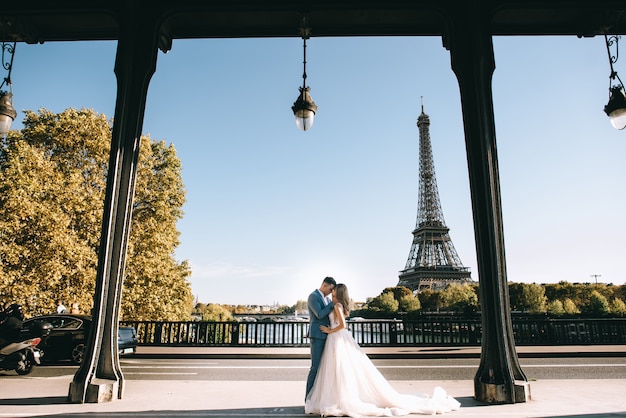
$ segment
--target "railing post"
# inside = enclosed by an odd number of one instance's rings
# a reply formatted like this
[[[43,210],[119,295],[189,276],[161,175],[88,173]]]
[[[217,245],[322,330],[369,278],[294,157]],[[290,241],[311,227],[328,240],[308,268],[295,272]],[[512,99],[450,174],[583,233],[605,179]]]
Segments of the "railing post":
[[[164,325],[160,322],[156,322],[158,323],[155,323],[155,327],[154,338],[153,343],[159,345],[162,343],[162,325]]]
[[[238,345],[239,343],[239,323],[235,322],[236,323],[232,323],[231,334],[231,339],[230,344],[233,345]]]
[[[390,345],[394,345],[397,344],[397,326],[395,322],[391,322],[389,330],[389,343]]]

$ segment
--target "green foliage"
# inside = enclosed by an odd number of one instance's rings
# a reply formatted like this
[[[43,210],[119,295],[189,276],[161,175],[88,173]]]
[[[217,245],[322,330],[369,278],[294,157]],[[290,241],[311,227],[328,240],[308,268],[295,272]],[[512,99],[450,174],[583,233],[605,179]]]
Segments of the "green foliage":
[[[58,299],[68,306],[77,303],[84,314],[92,309],[111,136],[111,126],[106,117],[89,110],[70,109],[58,114],[43,109],[38,112],[26,111],[23,131],[11,131],[0,147],[0,283],[0,300],[21,303],[29,316],[52,312]],[[174,250],[179,243],[176,222],[182,215],[184,196],[180,164],[173,147],[143,137],[138,167],[137,180],[122,302],[122,317],[126,319],[157,319],[166,320],[187,319],[192,305],[192,295],[187,278],[190,274],[188,263],[174,261]]]
[[[406,295],[402,296],[399,302],[399,309],[404,312],[410,313],[418,311],[421,309],[421,304],[419,299],[411,293],[410,295]]]
[[[587,315],[594,316],[604,316],[610,312],[610,308],[609,303],[606,297],[596,290],[592,290],[591,294],[587,303],[583,305],[582,309],[582,313]]]
[[[616,297],[611,301],[610,308],[611,313],[617,316],[625,316],[626,314],[626,303],[621,299]]]
[[[509,291],[510,303],[512,310],[518,310],[523,312],[536,313],[546,312],[547,299],[545,295],[545,288],[541,285],[533,283],[532,284],[522,283],[509,283]]]
[[[57,298],[67,306],[77,302],[84,312],[89,312],[93,303],[94,284],[108,156],[108,144],[102,144],[101,137],[111,132],[107,119],[87,110],[79,111],[71,109],[59,115],[43,110],[38,114],[27,111],[22,132],[12,131],[1,148],[0,167],[0,234],[4,237],[0,254],[2,258],[0,290],[1,297],[7,301],[19,301],[29,315],[48,313],[55,309]]]
[[[226,322],[233,321],[234,318],[229,309],[223,306],[216,304],[209,304],[205,306],[203,311],[201,312],[202,316],[202,321],[221,322]]]
[[[284,305],[280,305],[275,309],[275,313],[277,314],[288,315],[292,314],[295,312],[293,306]]]
[[[443,306],[443,300],[442,295],[440,291],[434,291],[430,289],[426,289],[421,292],[417,295],[420,301],[423,311],[438,312]]]
[[[403,286],[397,286],[393,287],[388,287],[384,289],[381,293],[381,294],[385,293],[390,292],[393,294],[394,298],[396,301],[400,301],[403,297],[408,296],[413,296],[413,293],[411,289],[407,287]]]
[[[614,287],[613,296],[622,300],[622,301],[626,301],[626,284]]]
[[[626,290],[626,285],[617,286],[610,284],[570,283],[562,281],[556,284],[545,284],[509,283],[509,295],[512,309],[534,314],[547,313],[552,316],[571,316],[583,314],[590,317],[611,315],[620,317],[626,315],[626,304],[621,296]],[[480,309],[477,292],[478,284],[471,283],[462,285],[451,285],[443,290],[424,289],[415,296],[413,301],[404,290],[397,290],[403,287],[386,287],[381,294],[375,298],[368,298],[367,308],[352,312],[356,316],[362,316],[368,318],[378,317],[396,313],[391,297],[392,294],[406,295],[400,297],[398,310],[402,312],[413,313],[418,311],[422,313],[455,311],[470,314]],[[417,299],[421,307],[417,308]]]
[[[242,305],[238,305],[231,307],[230,310],[233,313],[238,314],[249,313],[249,307]]]
[[[388,314],[395,313],[399,311],[404,312],[415,312],[421,310],[421,304],[419,300],[408,287],[402,286],[398,286],[394,287],[388,287],[383,290],[380,295],[375,298],[369,299],[367,305],[368,309],[376,312],[380,312]]]
[[[382,293],[378,296],[370,300],[368,304],[369,309],[385,313],[393,313],[397,312],[399,307],[399,303],[394,297],[393,292],[389,291]]]
[[[472,285],[468,283],[462,284],[449,284],[441,293],[441,302],[445,309],[445,310],[459,312],[470,312],[476,310],[478,306],[478,297]]]
[[[550,301],[547,305],[547,311],[550,315],[557,316],[561,316],[565,314],[565,308],[564,310],[563,302],[557,299],[558,300]]]
[[[373,302],[368,303],[368,306],[373,307],[380,311],[388,313],[394,313],[398,311],[405,312],[415,312],[421,310],[421,304],[418,298],[415,296],[410,288],[403,286],[396,286],[394,287],[386,287],[381,293],[378,298],[374,298]],[[397,303],[397,308],[395,303],[392,302],[387,294],[392,294],[394,299]]]
[[[576,314],[580,314],[580,310],[577,306],[570,298],[566,298],[563,302],[563,308],[565,312],[565,314],[572,315]]]
[[[572,300],[577,300],[579,295],[580,291],[576,286],[564,281],[560,281],[559,283],[555,284],[547,284],[543,285],[545,294],[548,300],[562,300],[568,299]]]
[[[596,291],[607,299],[611,299],[615,297],[622,298],[621,293],[625,287],[609,285],[602,283],[570,283],[562,281],[557,284],[547,284],[543,285],[545,289],[545,294],[549,301],[558,299],[564,301],[569,298],[576,306],[578,311],[589,302],[592,292]]]
[[[133,203],[133,215],[128,250],[127,263],[122,302],[122,313],[124,318],[148,320],[188,320],[194,298],[188,281],[191,271],[187,262],[177,262],[174,257],[174,252],[179,243],[179,234],[175,223],[183,216],[182,207],[185,201],[185,195],[181,174],[182,166],[172,145],[167,145],[162,141],[153,141],[148,137],[142,137],[135,195]]]
[[[509,293],[511,310],[534,314],[547,313],[552,316],[571,316],[583,314],[590,317],[611,315],[620,317],[626,315],[626,304],[621,296],[626,290],[626,285],[615,286],[611,284],[597,283],[570,283],[563,281],[556,284],[516,283],[509,283]],[[358,316],[371,318],[381,314],[396,313],[389,294],[405,295],[399,301],[399,311],[408,313],[420,311],[421,313],[454,311],[470,314],[480,309],[478,297],[478,284],[470,283],[461,285],[455,284],[447,286],[444,290],[425,289],[413,297],[420,302],[420,309],[401,287],[386,287],[378,297],[368,299],[367,308],[353,313]]]
[[[206,309],[206,305],[205,303],[197,302],[194,307],[192,311],[192,315],[193,314],[201,315],[204,310]]]
[[[541,313],[546,311],[546,307],[547,299],[545,295],[545,291],[544,287],[538,284],[532,283],[530,284],[525,284],[522,294],[524,302],[522,306],[529,312],[534,313]]]

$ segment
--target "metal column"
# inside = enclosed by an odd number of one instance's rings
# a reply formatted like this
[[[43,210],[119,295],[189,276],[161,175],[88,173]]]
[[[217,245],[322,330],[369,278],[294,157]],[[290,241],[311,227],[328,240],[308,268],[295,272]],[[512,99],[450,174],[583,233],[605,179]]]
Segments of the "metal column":
[[[490,11],[482,8],[485,2],[476,0],[463,3],[450,18],[449,30],[444,42],[450,51],[452,68],[456,75],[459,83],[465,134],[474,225],[480,288],[480,303],[482,311],[482,339],[481,362],[474,380],[475,399],[490,403],[516,403],[530,400],[530,387],[518,361],[512,329],[506,269],[499,179],[491,81],[495,66],[492,39],[489,25]]]
[[[93,322],[88,339],[84,360],[69,387],[68,401],[76,403],[93,402],[105,402],[123,398],[124,378],[120,367],[117,349],[117,337],[121,295],[134,192],[140,137],[142,128],[147,92],[150,79],[155,70],[158,45],[158,20],[149,16],[145,10],[139,10],[133,2],[129,2],[127,8],[119,16],[121,26],[115,66],[118,87],[106,191],[93,312]]]

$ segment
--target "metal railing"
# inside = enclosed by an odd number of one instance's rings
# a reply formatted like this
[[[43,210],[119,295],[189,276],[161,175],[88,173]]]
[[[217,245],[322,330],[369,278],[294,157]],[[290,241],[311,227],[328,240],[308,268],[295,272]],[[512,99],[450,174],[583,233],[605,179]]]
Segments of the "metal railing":
[[[204,322],[200,321],[178,322],[138,321],[121,321],[121,325],[136,327],[140,346],[202,346],[301,347],[309,345],[308,332],[309,322],[278,321],[264,322]],[[481,344],[481,320],[477,318],[469,319],[427,317],[423,319],[407,321],[391,320],[371,320],[349,321],[349,328],[356,341],[363,347],[384,346],[426,346],[433,345],[456,346],[475,346]],[[513,319],[513,329],[516,345],[568,345],[591,344],[626,344],[626,318],[600,319],[545,319]]]

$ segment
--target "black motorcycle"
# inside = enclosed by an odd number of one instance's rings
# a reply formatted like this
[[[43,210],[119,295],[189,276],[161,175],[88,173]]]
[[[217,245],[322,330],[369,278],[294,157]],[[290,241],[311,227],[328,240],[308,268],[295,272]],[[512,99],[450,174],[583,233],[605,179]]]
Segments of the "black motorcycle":
[[[21,311],[21,306],[14,304],[1,313],[0,324],[0,371],[4,371],[15,370],[18,375],[26,375],[31,373],[36,364],[40,364],[40,359],[43,354],[37,347],[45,335],[49,334],[51,328],[50,324],[43,323],[38,323],[26,329],[22,329],[22,323],[23,315]]]
[[[31,373],[36,364],[40,364],[41,351],[35,347],[40,343],[41,339],[39,336],[22,341],[11,343],[0,349],[0,371],[9,370],[15,370],[18,375],[25,375]]]

